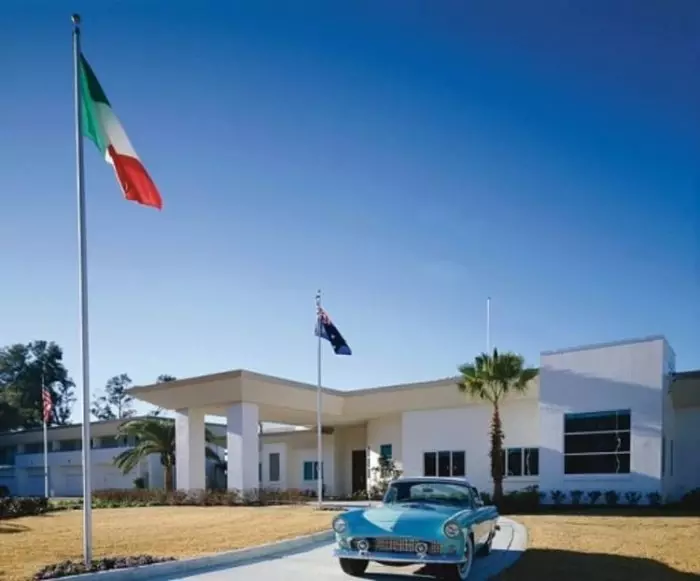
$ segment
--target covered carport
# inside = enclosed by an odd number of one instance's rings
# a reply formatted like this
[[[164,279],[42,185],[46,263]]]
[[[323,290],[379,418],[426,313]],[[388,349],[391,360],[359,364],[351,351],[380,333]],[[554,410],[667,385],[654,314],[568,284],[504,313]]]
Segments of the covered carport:
[[[268,422],[308,426],[317,424],[317,388],[312,385],[285,380],[242,370],[227,372],[151,385],[135,387],[128,391],[136,398],[175,413],[176,439],[176,480],[179,490],[205,489],[205,416],[220,416],[226,418],[227,487],[232,490],[257,489],[259,457],[258,426],[260,422]],[[322,393],[322,425],[336,425],[343,422],[343,397],[341,392],[323,388]]]

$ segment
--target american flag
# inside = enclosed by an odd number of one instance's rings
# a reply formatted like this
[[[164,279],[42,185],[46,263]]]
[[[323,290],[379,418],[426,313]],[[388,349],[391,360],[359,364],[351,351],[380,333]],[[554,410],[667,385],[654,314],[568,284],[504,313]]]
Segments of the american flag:
[[[42,397],[43,419],[44,423],[48,424],[51,418],[52,412],[52,399],[51,394],[47,388],[43,386],[42,391]]]

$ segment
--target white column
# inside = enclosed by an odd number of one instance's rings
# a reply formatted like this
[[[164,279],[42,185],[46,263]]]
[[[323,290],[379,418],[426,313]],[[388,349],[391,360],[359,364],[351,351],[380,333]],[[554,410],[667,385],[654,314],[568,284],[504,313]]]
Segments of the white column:
[[[205,441],[205,431],[204,410],[189,408],[176,411],[175,427],[176,435],[176,485],[179,490],[199,490],[206,488]]]
[[[257,405],[249,403],[241,403],[231,406],[227,411],[227,489],[232,490],[245,491],[259,488],[258,469],[260,455],[258,437],[259,409]]]

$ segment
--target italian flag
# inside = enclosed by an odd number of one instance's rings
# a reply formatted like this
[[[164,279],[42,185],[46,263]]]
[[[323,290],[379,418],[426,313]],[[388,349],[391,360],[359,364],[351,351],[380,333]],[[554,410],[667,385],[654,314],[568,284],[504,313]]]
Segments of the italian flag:
[[[114,167],[118,181],[126,199],[147,206],[162,209],[162,199],[155,185],[132,146],[122,126],[114,113],[108,100],[94,73],[83,55],[80,55],[80,81],[82,128],[83,135],[95,143],[107,162]]]

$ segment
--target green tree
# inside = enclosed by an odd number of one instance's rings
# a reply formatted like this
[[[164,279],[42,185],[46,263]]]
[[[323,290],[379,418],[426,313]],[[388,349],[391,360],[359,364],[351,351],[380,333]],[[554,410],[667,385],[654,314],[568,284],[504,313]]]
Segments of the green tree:
[[[167,374],[163,374],[159,375],[156,381],[156,383],[163,383],[168,382],[175,381],[177,378],[171,375]]]
[[[490,431],[490,445],[491,473],[494,488],[493,493],[494,501],[500,501],[503,495],[503,467],[501,461],[504,435],[499,406],[504,398],[513,393],[525,393],[529,386],[529,382],[538,376],[539,369],[526,367],[522,356],[511,352],[500,353],[495,348],[492,355],[483,353],[475,358],[474,362],[459,366],[460,379],[458,383],[460,391],[472,397],[489,402],[493,409]]]
[[[51,393],[52,409],[49,425],[64,425],[69,423],[73,403],[75,402],[75,385],[69,376],[63,362],[63,352],[56,343],[41,340],[23,344],[14,344],[0,349],[0,432],[35,428],[41,426],[43,422],[42,385]]]
[[[109,379],[106,384],[104,390],[104,395],[98,397],[94,397],[94,402],[91,408],[91,412],[94,417],[99,420],[124,419],[132,417],[135,413],[133,406],[133,397],[128,393],[128,389],[132,383],[130,378],[127,374],[123,373]]]
[[[175,450],[175,421],[168,419],[160,418],[129,419],[119,427],[119,435],[132,438],[137,442],[134,447],[124,451],[114,458],[114,464],[125,474],[134,469],[140,461],[152,454],[158,454],[164,470],[165,489],[172,492],[174,485],[174,470],[176,457]],[[217,440],[211,431],[206,428],[205,433],[206,445],[205,449],[206,457],[217,461],[221,459],[207,444],[215,444]]]

